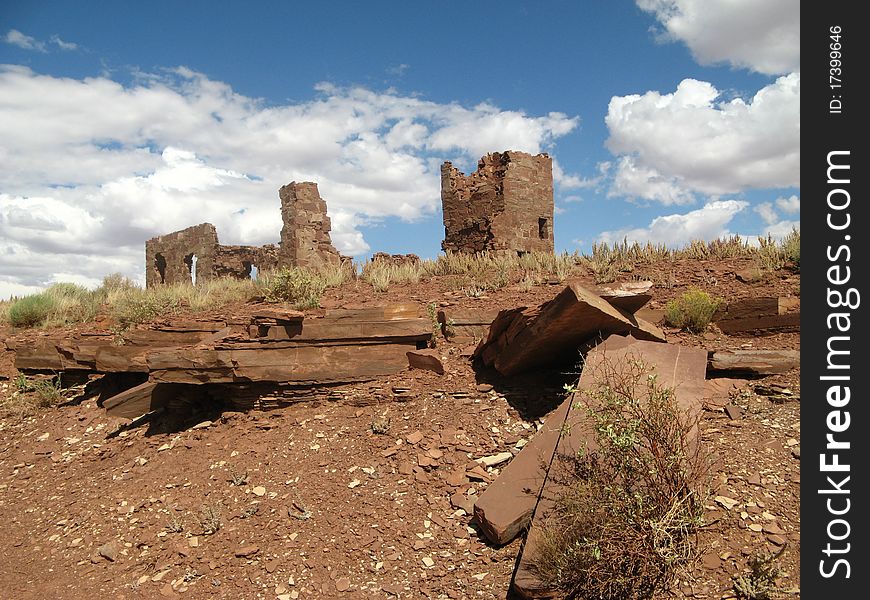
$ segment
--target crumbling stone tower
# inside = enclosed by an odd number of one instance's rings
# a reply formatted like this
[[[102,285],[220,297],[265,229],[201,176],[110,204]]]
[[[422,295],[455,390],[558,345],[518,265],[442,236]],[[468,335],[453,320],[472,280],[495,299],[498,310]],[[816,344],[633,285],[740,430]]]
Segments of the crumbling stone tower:
[[[326,203],[320,196],[316,182],[292,182],[280,188],[281,212],[283,223],[280,242],[282,262],[295,266],[316,267],[326,264],[340,264],[341,256],[333,246],[330,239],[331,222],[328,216]]]
[[[554,211],[552,159],[544,153],[533,156],[520,151],[505,151],[487,154],[479,160],[477,170],[466,177],[448,161],[441,166],[441,192],[445,238],[442,244],[443,250],[469,253],[486,251],[523,253],[530,252],[554,253],[553,220]]]

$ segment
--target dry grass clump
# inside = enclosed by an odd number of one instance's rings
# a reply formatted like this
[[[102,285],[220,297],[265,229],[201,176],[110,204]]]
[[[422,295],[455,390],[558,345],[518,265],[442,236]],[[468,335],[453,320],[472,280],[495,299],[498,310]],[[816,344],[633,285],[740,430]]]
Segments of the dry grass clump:
[[[410,261],[398,263],[382,260],[373,260],[363,265],[360,278],[371,285],[376,292],[384,292],[388,290],[391,284],[411,284],[418,283],[424,275],[424,270],[422,262]]]
[[[71,283],[55,283],[43,292],[10,301],[6,313],[6,318],[11,325],[17,327],[56,327],[74,323],[92,321],[96,316],[103,301],[99,293]]]
[[[615,281],[621,273],[631,273],[636,267],[680,260],[721,260],[735,258],[753,258],[761,270],[770,271],[781,269],[791,264],[798,268],[800,261],[800,231],[794,228],[791,233],[782,240],[777,241],[771,237],[759,237],[755,243],[738,235],[710,241],[696,240],[679,249],[669,249],[663,244],[639,244],[635,242],[629,244],[626,239],[611,246],[605,242],[593,244],[592,254],[580,256],[580,261],[592,271],[597,283],[609,283]]]
[[[502,252],[461,253],[449,251],[433,260],[425,260],[420,263],[421,275],[426,278],[441,277],[446,279],[452,289],[461,291],[468,297],[479,297],[512,284],[535,285],[545,280],[554,278],[563,281],[578,267],[581,261],[577,254],[553,254],[533,252],[518,255],[514,253]]]
[[[708,293],[698,289],[690,289],[679,297],[669,302],[665,308],[665,321],[670,325],[696,334],[705,331],[716,311],[722,303],[722,299],[714,298]]]
[[[532,561],[543,584],[567,598],[594,598],[604,600],[646,599],[669,586],[678,570],[695,557],[694,533],[702,522],[704,501],[709,491],[709,470],[694,439],[696,422],[679,409],[672,390],[662,387],[639,360],[620,368],[606,362],[602,366],[602,385],[584,394],[584,401],[573,409],[586,410],[593,424],[597,449],[559,458],[568,475],[559,479],[562,486],[553,512],[543,524],[540,546]]]
[[[15,379],[13,392],[8,397],[0,397],[0,411],[20,416],[27,416],[32,414],[38,409],[52,408],[58,405],[68,398],[73,388],[64,388],[57,376],[48,377],[44,376],[28,377],[22,373]]]

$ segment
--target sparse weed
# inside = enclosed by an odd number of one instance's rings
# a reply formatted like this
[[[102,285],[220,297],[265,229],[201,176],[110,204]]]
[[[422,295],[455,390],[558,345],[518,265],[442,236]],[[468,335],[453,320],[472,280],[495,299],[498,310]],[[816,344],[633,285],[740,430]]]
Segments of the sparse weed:
[[[443,334],[442,326],[438,318],[437,310],[437,306],[434,302],[427,304],[427,313],[430,319],[432,327],[432,334],[428,344],[430,348],[434,348],[437,346],[438,340]]]
[[[172,533],[180,533],[184,531],[184,527],[183,520],[177,514],[172,514],[169,519],[165,527],[166,530]]]
[[[544,522],[539,547],[532,560],[539,577],[550,588],[568,598],[647,599],[670,584],[677,568],[688,563],[695,554],[692,534],[702,522],[704,502],[709,488],[709,470],[692,438],[696,423],[679,409],[671,389],[662,387],[639,360],[618,369],[605,361],[599,387],[586,391],[575,409],[586,410],[592,424],[597,449],[559,457],[560,464],[567,466],[556,479],[562,486],[554,511]]]
[[[738,600],[768,600],[773,597],[777,590],[776,580],[782,574],[776,562],[787,546],[783,545],[776,553],[764,555],[755,555],[748,560],[749,572],[736,575],[733,579],[733,588]]]
[[[800,269],[800,231],[794,227],[791,232],[782,240],[782,250],[787,260],[789,260],[796,268]]]
[[[64,390],[61,385],[59,378],[55,376],[48,378],[30,378],[20,373],[15,380],[20,408],[24,409],[31,408],[50,408],[56,406],[64,400]]]
[[[204,504],[201,508],[199,519],[203,535],[212,535],[219,531],[221,526],[221,508],[219,504]]]
[[[701,333],[706,330],[714,314],[721,304],[723,300],[713,298],[706,292],[696,289],[692,289],[683,294],[678,298],[669,302],[665,309],[665,319],[668,324],[695,333]]]
[[[253,505],[246,507],[238,517],[242,519],[246,519],[252,517],[258,513],[259,509],[259,504],[253,504]]]
[[[235,486],[241,486],[246,484],[248,480],[248,471],[240,473],[231,472],[230,477],[228,481]]]
[[[326,288],[325,282],[317,273],[304,268],[296,267],[290,268],[284,267],[270,277],[266,289],[266,299],[273,302],[291,302],[298,309],[316,308],[320,306],[320,299]]]
[[[373,433],[380,435],[385,435],[389,432],[391,424],[391,418],[384,416],[375,416],[372,420],[370,424],[370,428]]]

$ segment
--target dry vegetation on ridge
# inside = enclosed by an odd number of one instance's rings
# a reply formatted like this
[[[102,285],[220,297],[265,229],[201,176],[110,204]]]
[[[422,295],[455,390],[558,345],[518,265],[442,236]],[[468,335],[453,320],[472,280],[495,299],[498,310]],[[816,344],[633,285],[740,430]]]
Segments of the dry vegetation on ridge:
[[[780,243],[768,238],[758,238],[756,245],[738,236],[710,242],[696,241],[681,249],[673,250],[663,245],[618,243],[611,246],[605,243],[595,244],[590,255],[561,253],[556,255],[529,253],[521,256],[505,255],[445,253],[432,260],[394,264],[383,261],[368,262],[359,267],[352,265],[328,266],[315,271],[297,267],[260,275],[257,280],[227,279],[208,280],[197,285],[179,284],[143,289],[120,274],[107,275],[99,289],[91,290],[69,283],[55,283],[44,292],[0,303],[0,323],[20,327],[40,326],[49,328],[93,321],[102,311],[122,328],[183,311],[202,312],[257,298],[278,302],[290,302],[300,309],[317,308],[324,291],[358,279],[371,285],[375,292],[384,293],[393,285],[414,284],[437,277],[447,278],[448,287],[473,298],[515,284],[526,290],[551,280],[562,281],[569,277],[591,272],[596,284],[610,283],[645,266],[675,263],[680,260],[711,260],[748,257],[760,274],[800,263],[800,234],[795,230]],[[670,286],[669,273],[657,268],[653,280],[660,287]]]

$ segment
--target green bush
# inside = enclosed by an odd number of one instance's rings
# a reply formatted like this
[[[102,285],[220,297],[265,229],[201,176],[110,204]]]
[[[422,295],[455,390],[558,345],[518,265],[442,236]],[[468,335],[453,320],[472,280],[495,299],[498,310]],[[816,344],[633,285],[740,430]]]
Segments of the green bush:
[[[44,324],[55,309],[57,303],[54,298],[44,293],[40,293],[15,300],[8,309],[8,317],[11,324],[16,327],[35,327]]]
[[[273,302],[292,302],[297,309],[316,308],[320,306],[320,298],[326,289],[326,285],[322,278],[308,270],[297,267],[290,268],[282,267],[282,269],[271,276],[266,288],[266,299]]]
[[[701,333],[707,328],[714,314],[721,304],[721,299],[715,299],[705,292],[697,289],[691,289],[678,298],[669,302],[665,309],[665,319],[668,324],[695,333]]]

